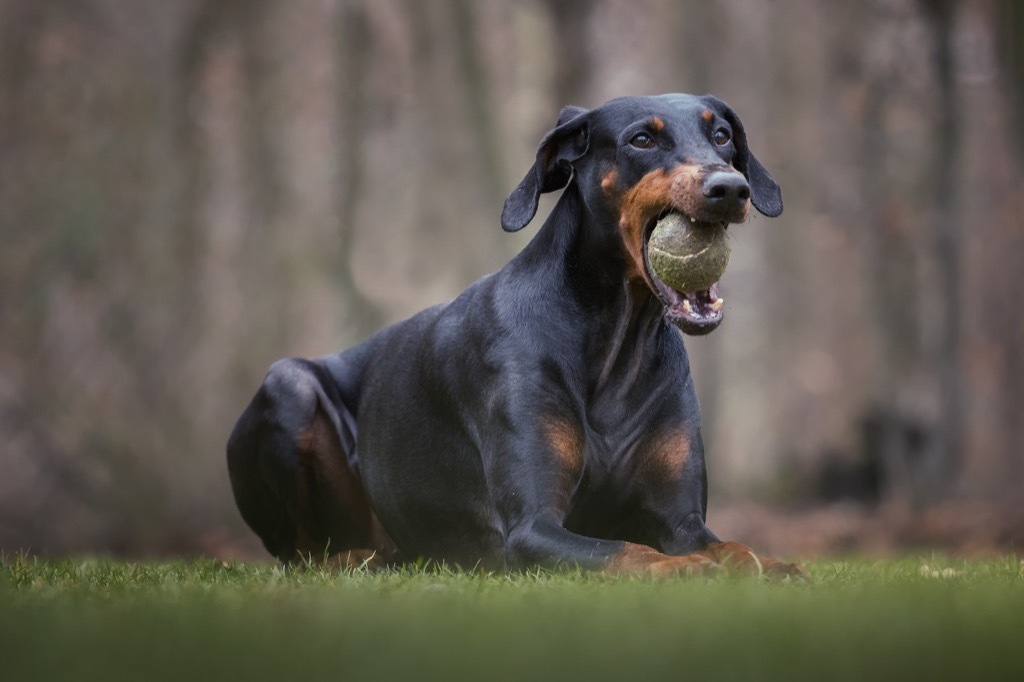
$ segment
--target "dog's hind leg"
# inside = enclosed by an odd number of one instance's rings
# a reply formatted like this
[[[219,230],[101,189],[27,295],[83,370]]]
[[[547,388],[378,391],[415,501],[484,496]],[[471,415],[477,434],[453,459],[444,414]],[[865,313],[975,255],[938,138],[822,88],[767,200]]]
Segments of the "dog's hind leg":
[[[394,547],[377,520],[359,476],[355,456],[355,419],[331,376],[319,361],[288,359],[274,363],[255,396],[237,422],[227,445],[228,467],[235,499],[242,516],[272,554],[284,563],[332,558],[336,562],[359,565],[371,555],[373,564],[387,563],[395,557]]]

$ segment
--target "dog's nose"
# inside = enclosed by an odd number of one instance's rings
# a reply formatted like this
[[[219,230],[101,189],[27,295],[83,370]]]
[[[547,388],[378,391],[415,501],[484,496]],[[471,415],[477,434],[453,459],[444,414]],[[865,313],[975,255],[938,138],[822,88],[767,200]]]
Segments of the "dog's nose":
[[[705,177],[702,188],[704,197],[712,203],[724,206],[731,206],[738,203],[745,204],[750,197],[750,188],[745,178],[737,172],[725,171],[714,171]]]

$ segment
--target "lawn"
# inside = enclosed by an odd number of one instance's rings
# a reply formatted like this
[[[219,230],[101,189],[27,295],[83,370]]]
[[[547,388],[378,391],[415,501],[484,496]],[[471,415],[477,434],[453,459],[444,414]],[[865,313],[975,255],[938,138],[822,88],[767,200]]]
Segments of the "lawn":
[[[285,572],[270,563],[228,564],[212,561],[129,563],[98,559],[44,561],[22,556],[0,558],[0,678],[7,680],[235,680],[434,680],[636,679],[707,680],[981,680],[1024,679],[1024,562],[1016,557],[963,561],[931,556],[882,561],[821,559],[807,564],[815,582],[773,584],[756,579],[718,578],[657,582],[565,573],[532,572],[505,576],[416,569],[372,574],[364,572],[333,574],[313,569]]]

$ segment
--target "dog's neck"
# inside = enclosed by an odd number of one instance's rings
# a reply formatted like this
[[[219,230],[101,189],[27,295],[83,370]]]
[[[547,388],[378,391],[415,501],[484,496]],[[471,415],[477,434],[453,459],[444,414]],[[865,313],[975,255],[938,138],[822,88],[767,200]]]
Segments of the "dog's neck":
[[[642,280],[630,280],[627,275],[627,262],[615,214],[604,207],[589,206],[583,201],[576,183],[571,182],[537,234],[520,255],[519,260],[534,267],[557,267],[562,269],[561,276],[550,281],[563,281],[571,301],[578,309],[572,314],[583,315],[586,320],[580,329],[584,332],[583,345],[589,367],[593,368],[595,387],[599,389],[610,382],[631,384],[660,333],[677,333],[664,318],[663,306]],[[550,258],[553,253],[561,254],[559,259]]]
[[[566,189],[545,225],[544,230],[553,229],[563,235],[564,240],[555,246],[563,256],[569,281],[579,299],[588,302],[606,312],[612,310],[642,326],[648,326],[651,318],[662,319],[662,306],[645,282],[635,274],[630,275],[630,265],[619,224],[619,211],[602,203],[595,205],[584,200],[576,182],[572,182]]]

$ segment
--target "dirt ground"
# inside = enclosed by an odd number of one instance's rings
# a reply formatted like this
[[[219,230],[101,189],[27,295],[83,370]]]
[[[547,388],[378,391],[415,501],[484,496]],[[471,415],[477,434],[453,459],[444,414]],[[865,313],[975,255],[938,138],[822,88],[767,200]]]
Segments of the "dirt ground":
[[[759,550],[785,556],[815,557],[854,554],[885,556],[903,553],[936,551],[957,556],[973,556],[1024,552],[1024,504],[1011,505],[974,501],[949,503],[938,507],[917,511],[895,505],[885,505],[875,508],[857,504],[843,503],[799,509],[783,509],[755,504],[733,504],[709,509],[708,524],[719,537],[744,542]]]

